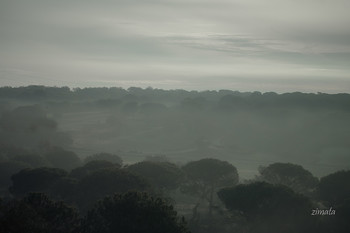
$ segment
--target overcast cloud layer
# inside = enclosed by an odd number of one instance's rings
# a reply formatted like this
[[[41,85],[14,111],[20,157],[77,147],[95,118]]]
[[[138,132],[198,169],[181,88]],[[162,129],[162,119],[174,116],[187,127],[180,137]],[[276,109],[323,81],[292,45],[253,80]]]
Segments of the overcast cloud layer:
[[[288,92],[292,91],[337,93],[350,91],[350,1],[346,0],[177,0],[75,0],[70,1],[32,0],[0,0],[0,86],[16,86],[36,84],[63,86],[118,86],[125,87],[134,86],[173,89],[181,88],[190,90],[229,89],[244,91],[265,91]]]

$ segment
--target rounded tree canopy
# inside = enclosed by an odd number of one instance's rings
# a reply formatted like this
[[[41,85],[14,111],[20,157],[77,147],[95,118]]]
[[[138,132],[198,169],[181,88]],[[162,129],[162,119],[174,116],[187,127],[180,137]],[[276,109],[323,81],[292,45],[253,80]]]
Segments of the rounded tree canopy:
[[[157,188],[176,189],[179,185],[183,177],[183,171],[174,164],[167,162],[161,162],[144,161],[128,166],[127,170],[144,178]]]
[[[118,164],[114,164],[111,162],[103,160],[94,160],[85,164],[84,166],[73,169],[70,173],[69,176],[73,178],[80,179],[98,170],[108,168],[120,168],[120,165]]]
[[[140,177],[118,168],[106,168],[104,169],[100,169],[82,178],[78,183],[76,197],[76,203],[84,210],[86,210],[94,204],[98,200],[106,196],[107,195],[111,195],[115,193],[122,193],[133,190],[141,191],[145,191],[150,189],[149,184],[145,180]]]
[[[124,194],[116,194],[110,197],[106,197],[95,206],[95,208],[89,211],[83,222],[83,226],[82,233],[89,233],[99,232],[110,233],[115,232],[132,233],[143,233],[147,232],[158,233],[182,233],[189,232],[187,229],[183,218],[179,218],[176,211],[161,198],[155,198],[146,193],[133,192],[129,192]]]
[[[271,184],[264,182],[255,182],[257,183],[245,184],[241,184],[234,187],[221,189],[218,193],[220,199],[229,210],[235,210],[241,212],[248,217],[254,217],[266,215],[267,217],[282,215],[287,215],[291,214],[296,216],[299,214],[310,215],[310,211],[312,208],[312,203],[303,195],[295,193],[289,188],[285,186]]]
[[[222,161],[217,159],[209,158],[205,158],[207,159],[203,159],[196,161],[190,162],[182,167],[185,172],[190,180],[198,181],[207,184],[227,185],[228,186],[237,184],[239,179],[237,169],[231,164],[226,161]]]
[[[333,205],[340,204],[346,200],[349,201],[350,199],[350,170],[346,171],[339,171],[331,174],[327,176],[321,178],[317,190],[319,197],[328,204]]]
[[[42,167],[43,168],[29,169],[25,169],[15,174],[11,178],[14,184],[10,188],[10,192],[15,195],[19,195],[20,196],[30,192],[41,192],[46,191],[56,182],[67,175],[67,172],[61,169],[56,168],[52,168]]]
[[[0,194],[1,196],[5,194],[6,195],[8,191],[8,187],[12,184],[11,177],[13,174],[17,173],[22,170],[31,166],[27,164],[22,162],[14,161],[2,161],[4,162],[0,162]]]
[[[67,170],[71,170],[79,166],[80,166],[81,162],[79,158],[74,152],[65,150],[62,148],[58,147],[54,147],[49,149],[49,151],[45,154],[45,158],[51,163],[53,167],[55,167]]]
[[[310,172],[299,165],[288,163],[274,163],[264,168],[260,168],[259,171],[261,176],[261,180],[274,184],[280,184],[285,185],[297,192],[306,193],[312,191],[317,186],[318,182],[318,178],[314,177],[311,172]]]

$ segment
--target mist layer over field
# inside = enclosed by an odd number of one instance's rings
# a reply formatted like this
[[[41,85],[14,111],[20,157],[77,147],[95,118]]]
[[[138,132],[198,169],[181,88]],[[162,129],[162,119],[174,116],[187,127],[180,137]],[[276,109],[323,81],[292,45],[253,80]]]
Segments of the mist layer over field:
[[[75,152],[82,158],[100,152],[116,153],[127,163],[133,163],[153,155],[165,156],[170,161],[181,164],[191,161],[209,157],[228,161],[236,166],[242,178],[253,178],[259,166],[265,166],[274,162],[288,162],[302,165],[317,176],[322,176],[341,169],[350,169],[350,126],[348,122],[350,118],[350,94],[322,94],[288,93],[284,94],[252,92],[243,93],[225,90],[199,92],[195,91],[130,88],[126,90],[119,88],[91,88],[83,89],[53,88],[32,86],[23,88],[0,88],[1,97],[2,125],[8,125],[9,118],[3,117],[22,106],[37,108],[57,125],[55,129],[61,136],[53,143]],[[18,139],[19,134],[6,135],[3,129],[1,133],[4,142]],[[27,147],[34,147],[39,141],[29,145],[22,144]]]

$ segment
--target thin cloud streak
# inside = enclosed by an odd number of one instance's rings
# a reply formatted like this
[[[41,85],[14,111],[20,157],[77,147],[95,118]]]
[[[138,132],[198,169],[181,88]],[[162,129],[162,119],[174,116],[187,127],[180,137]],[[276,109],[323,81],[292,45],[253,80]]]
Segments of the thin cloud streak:
[[[84,86],[99,85],[132,85],[145,87],[150,86],[166,88],[206,89],[215,88],[226,87],[229,83],[225,77],[229,77],[231,83],[236,83],[235,89],[277,91],[296,91],[349,92],[350,75],[350,17],[346,10],[350,3],[341,0],[331,1],[327,0],[317,4],[313,1],[293,1],[287,0],[275,1],[199,1],[195,0],[183,1],[90,1],[42,1],[38,0],[16,1],[1,0],[0,45],[0,85],[26,85],[35,83],[49,85],[80,85]],[[261,85],[254,85],[256,79],[261,80]]]

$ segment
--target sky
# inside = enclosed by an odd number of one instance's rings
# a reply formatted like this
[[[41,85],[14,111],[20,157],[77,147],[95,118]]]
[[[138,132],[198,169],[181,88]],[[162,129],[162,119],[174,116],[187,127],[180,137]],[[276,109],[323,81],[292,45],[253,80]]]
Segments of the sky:
[[[205,90],[228,89],[242,91],[274,91],[279,93],[299,91],[303,92],[350,93],[350,1],[346,0],[94,0],[0,0],[0,86],[15,86],[38,85],[80,87],[109,87],[114,86],[127,88],[131,86],[167,89]]]

